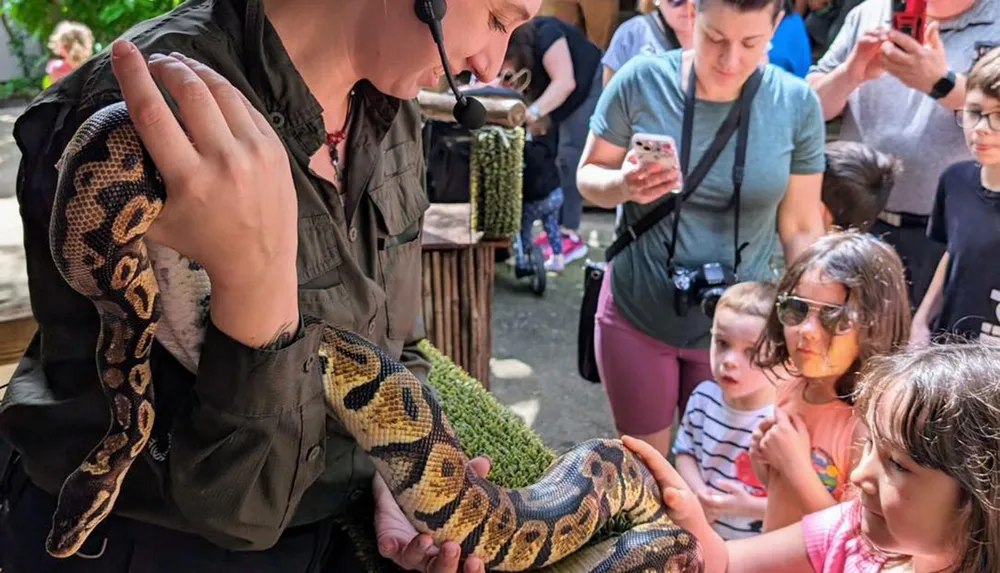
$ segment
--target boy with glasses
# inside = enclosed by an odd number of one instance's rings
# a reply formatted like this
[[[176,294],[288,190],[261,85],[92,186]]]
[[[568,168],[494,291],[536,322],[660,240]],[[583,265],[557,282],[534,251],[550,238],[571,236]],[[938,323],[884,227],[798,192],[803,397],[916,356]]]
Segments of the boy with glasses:
[[[968,77],[964,107],[955,112],[956,122],[964,129],[965,139],[974,159],[953,164],[941,176],[927,233],[929,237],[947,246],[927,292],[914,318],[910,344],[927,344],[934,334],[946,333],[964,338],[1000,343],[1000,326],[997,319],[1000,302],[1000,267],[992,263],[1000,249],[1000,48],[993,48],[974,65]]]

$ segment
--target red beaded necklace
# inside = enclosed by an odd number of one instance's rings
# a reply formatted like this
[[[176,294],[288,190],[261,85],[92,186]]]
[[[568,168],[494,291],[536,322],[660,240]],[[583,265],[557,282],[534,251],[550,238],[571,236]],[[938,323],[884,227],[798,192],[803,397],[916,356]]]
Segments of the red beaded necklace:
[[[353,89],[349,96],[349,101],[347,114],[342,128],[332,133],[326,132],[326,144],[328,145],[332,165],[334,167],[338,185],[342,184],[343,178],[343,172],[340,157],[336,147],[346,139],[348,126],[349,127],[353,105],[354,95]]]

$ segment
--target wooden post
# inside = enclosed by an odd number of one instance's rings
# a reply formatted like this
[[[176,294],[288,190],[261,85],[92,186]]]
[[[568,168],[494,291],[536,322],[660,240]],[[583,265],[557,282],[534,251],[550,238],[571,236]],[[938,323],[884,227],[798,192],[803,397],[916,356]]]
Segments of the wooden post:
[[[486,109],[486,120],[488,124],[498,125],[508,128],[518,127],[524,125],[527,106],[521,101],[513,98],[477,97]],[[424,116],[429,119],[448,122],[455,122],[453,110],[457,98],[451,93],[437,93],[422,89],[417,98]]]

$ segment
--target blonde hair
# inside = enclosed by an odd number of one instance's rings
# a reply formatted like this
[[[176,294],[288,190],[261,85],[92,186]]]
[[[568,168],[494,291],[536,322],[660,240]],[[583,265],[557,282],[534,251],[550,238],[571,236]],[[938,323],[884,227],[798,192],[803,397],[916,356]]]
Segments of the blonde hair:
[[[777,292],[776,285],[764,282],[748,281],[735,284],[727,289],[718,302],[716,308],[716,313],[723,308],[728,308],[738,314],[761,318],[765,320],[769,317],[775,302]]]
[[[93,55],[94,36],[92,32],[85,24],[69,21],[61,21],[49,37],[48,46],[49,50],[56,54],[61,54],[63,49],[66,53],[66,61],[74,68],[78,67]]]
[[[658,0],[638,0],[637,5],[637,11],[642,14],[646,14],[653,13],[658,7]]]

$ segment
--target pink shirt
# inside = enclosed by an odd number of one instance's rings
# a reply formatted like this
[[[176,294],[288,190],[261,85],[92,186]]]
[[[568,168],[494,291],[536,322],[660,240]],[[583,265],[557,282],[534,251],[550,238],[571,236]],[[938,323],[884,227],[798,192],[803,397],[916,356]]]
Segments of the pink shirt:
[[[806,382],[801,379],[792,379],[779,386],[776,405],[790,416],[801,415],[810,436],[813,466],[818,478],[836,502],[846,502],[852,494],[849,475],[852,470],[852,447],[854,434],[859,421],[855,415],[853,407],[839,400],[819,405],[806,402],[803,398]],[[778,472],[772,472],[768,485],[768,501],[764,521],[764,532],[773,531],[801,521],[806,512],[791,482]]]
[[[865,550],[860,534],[859,525],[851,520],[852,514],[857,517],[857,502],[853,501],[839,504],[818,512],[807,515],[802,520],[804,538],[807,554],[815,572],[820,573],[873,573],[881,570],[885,560],[873,556]]]

